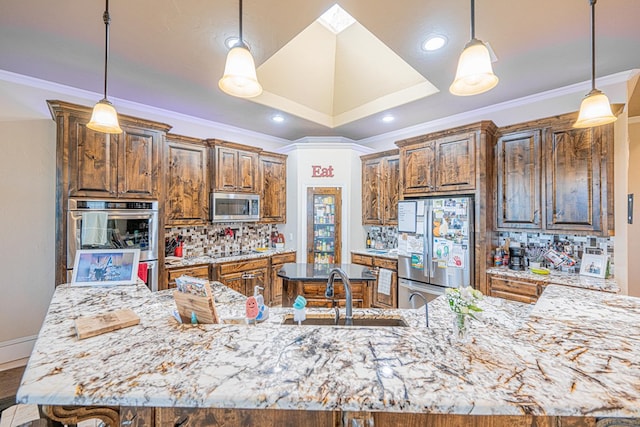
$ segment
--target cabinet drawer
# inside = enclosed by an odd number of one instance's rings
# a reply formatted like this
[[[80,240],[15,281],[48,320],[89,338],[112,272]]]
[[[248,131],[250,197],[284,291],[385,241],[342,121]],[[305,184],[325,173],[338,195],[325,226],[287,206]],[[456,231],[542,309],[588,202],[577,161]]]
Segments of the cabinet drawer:
[[[538,287],[536,283],[510,279],[494,277],[490,277],[490,288],[491,292],[497,291],[502,292],[512,293],[524,296],[532,297],[537,299],[538,295]]]
[[[315,307],[332,308],[335,300],[338,307],[342,308],[346,307],[346,299],[337,299],[333,300],[325,299],[320,299],[308,298],[307,301],[307,307]],[[365,308],[363,299],[353,298],[352,301],[352,308]]]
[[[175,282],[177,278],[184,275],[199,278],[205,279],[209,280],[209,264],[205,265],[191,266],[186,267],[182,267],[167,269],[168,279],[168,288],[175,288],[176,286]]]
[[[396,260],[381,258],[377,257],[373,259],[373,264],[374,266],[394,271],[397,271],[397,260]]]
[[[490,296],[525,303],[534,303],[537,301],[537,297],[528,296],[514,293],[500,291],[492,290],[490,292]]]
[[[375,259],[371,256],[364,255],[353,253],[351,255],[351,262],[354,264],[364,265],[369,266],[373,266],[374,260]]]
[[[297,254],[294,252],[291,253],[279,254],[271,256],[271,261],[272,265],[279,264],[291,263],[295,263],[297,258]]]
[[[308,282],[303,284],[303,292],[305,297],[316,298],[325,298],[326,284],[321,282],[315,283],[310,283]],[[363,298],[364,294],[366,291],[366,284],[362,283],[352,283],[351,286],[352,296],[354,300]],[[334,299],[342,299],[346,297],[344,287],[339,281],[334,284]]]
[[[240,261],[221,264],[218,267],[219,274],[222,275],[242,271],[260,269],[268,267],[269,259],[265,257],[266,258],[262,258]]]

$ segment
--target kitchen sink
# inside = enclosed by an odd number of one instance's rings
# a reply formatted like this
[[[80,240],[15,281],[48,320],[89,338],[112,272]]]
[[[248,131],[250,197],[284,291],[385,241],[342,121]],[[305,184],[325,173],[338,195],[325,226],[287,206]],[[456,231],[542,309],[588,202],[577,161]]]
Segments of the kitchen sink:
[[[408,327],[408,325],[402,317],[391,317],[383,318],[368,316],[353,317],[353,326],[368,327]],[[335,318],[331,315],[310,315],[300,324],[303,326],[345,326],[345,318],[341,316],[337,325],[334,324]],[[293,321],[293,314],[286,315],[282,325],[298,325],[298,322]]]

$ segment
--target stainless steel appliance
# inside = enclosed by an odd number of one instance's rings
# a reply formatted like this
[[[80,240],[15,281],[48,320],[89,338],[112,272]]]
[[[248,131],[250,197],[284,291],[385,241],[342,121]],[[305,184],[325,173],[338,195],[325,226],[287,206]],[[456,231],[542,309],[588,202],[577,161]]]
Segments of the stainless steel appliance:
[[[525,270],[524,259],[525,253],[525,249],[520,247],[509,247],[509,269],[521,271]]]
[[[221,193],[213,192],[210,197],[210,218],[212,222],[247,221],[258,221],[260,218],[260,196],[255,194],[227,193]]]
[[[398,308],[410,308],[414,305],[408,300],[411,292],[418,292],[430,301],[444,294],[446,287],[471,286],[474,282],[474,258],[473,219],[474,203],[472,196],[458,197],[429,198],[399,201],[399,213],[398,276],[399,280],[398,295]],[[421,306],[420,301],[414,300],[416,307]]]
[[[152,291],[158,291],[158,201],[95,200],[77,199],[69,199],[67,214],[67,275],[70,280],[77,249],[140,249],[140,264],[146,264],[141,270],[146,270],[147,284]],[[89,221],[97,218],[104,218],[103,228],[105,228],[100,237],[90,236],[87,228],[83,226],[83,220]]]

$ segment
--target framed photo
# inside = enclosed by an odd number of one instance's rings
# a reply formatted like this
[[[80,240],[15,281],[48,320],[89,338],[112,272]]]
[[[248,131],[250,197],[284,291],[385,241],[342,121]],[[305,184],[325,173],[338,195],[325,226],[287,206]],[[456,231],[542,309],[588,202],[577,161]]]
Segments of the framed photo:
[[[593,254],[589,254],[585,253],[582,258],[581,265],[580,274],[582,275],[596,277],[601,278],[605,278],[607,269],[608,258],[606,254],[599,255]]]
[[[75,258],[71,284],[74,286],[103,286],[132,285],[136,283],[138,279],[138,268],[140,253],[140,249],[102,249],[98,250],[77,250]]]

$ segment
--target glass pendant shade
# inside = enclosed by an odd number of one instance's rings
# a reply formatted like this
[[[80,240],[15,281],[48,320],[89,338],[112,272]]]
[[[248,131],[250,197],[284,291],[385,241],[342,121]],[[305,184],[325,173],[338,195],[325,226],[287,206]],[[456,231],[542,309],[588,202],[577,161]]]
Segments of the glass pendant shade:
[[[112,134],[122,133],[122,130],[119,125],[117,113],[112,104],[106,98],[99,101],[94,107],[90,121],[87,125],[88,128],[95,131]]]
[[[586,95],[581,104],[578,118],[572,127],[577,128],[587,128],[611,123],[617,120],[617,118],[612,112],[608,98],[604,93],[597,89],[593,89],[590,93]]]
[[[255,65],[253,58],[247,47],[241,45],[233,48],[228,53],[223,77],[219,81],[219,86],[221,90],[230,95],[243,98],[249,98],[257,96],[262,93],[262,87],[257,79]]]
[[[455,78],[449,89],[452,94],[459,96],[466,96],[479,94],[488,91],[497,85],[499,79],[493,72],[490,55],[488,50],[484,43],[479,40],[474,38],[468,43],[460,56]]]

